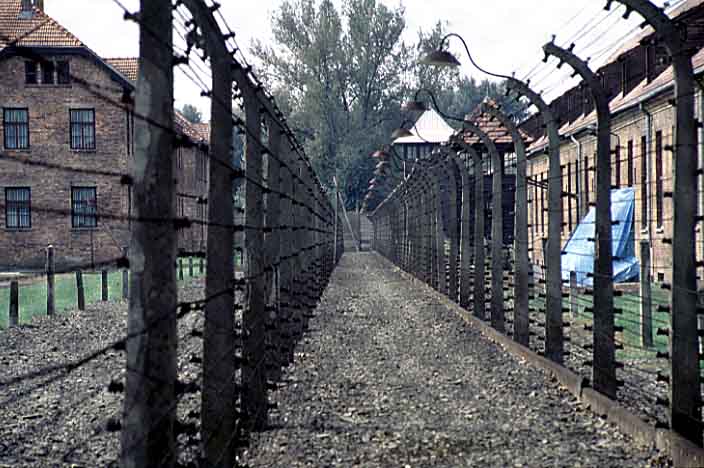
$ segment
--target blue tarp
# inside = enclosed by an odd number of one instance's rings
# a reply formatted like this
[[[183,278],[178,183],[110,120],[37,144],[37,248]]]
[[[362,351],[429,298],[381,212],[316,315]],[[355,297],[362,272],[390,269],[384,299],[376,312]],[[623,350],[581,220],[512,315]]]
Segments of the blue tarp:
[[[634,219],[635,199],[635,190],[631,188],[611,190],[611,215],[614,222],[612,229],[613,262],[614,282],[619,283],[623,282],[636,281],[639,275],[639,263],[635,255]],[[576,228],[563,250],[562,261],[562,280],[569,280],[569,275],[572,270],[576,272],[578,286],[590,286],[594,283],[592,278],[588,277],[588,273],[593,273],[595,246],[595,208],[591,208],[588,213]]]

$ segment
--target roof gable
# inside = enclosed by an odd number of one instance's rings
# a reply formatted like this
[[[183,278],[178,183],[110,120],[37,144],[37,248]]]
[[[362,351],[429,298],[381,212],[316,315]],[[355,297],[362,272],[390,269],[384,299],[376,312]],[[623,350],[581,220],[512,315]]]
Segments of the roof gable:
[[[444,119],[438,112],[433,109],[429,109],[421,115],[410,130],[413,136],[404,137],[395,140],[392,144],[420,144],[427,143],[440,144],[448,141],[455,131]]]
[[[21,0],[0,0],[0,50],[13,45],[19,47],[64,47],[69,48],[86,47],[78,38],[41,10],[34,8],[31,18],[21,16]]]

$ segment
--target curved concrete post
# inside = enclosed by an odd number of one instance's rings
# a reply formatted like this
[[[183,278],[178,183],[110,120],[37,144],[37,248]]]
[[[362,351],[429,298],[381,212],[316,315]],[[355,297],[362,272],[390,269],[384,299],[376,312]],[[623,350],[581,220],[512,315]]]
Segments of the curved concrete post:
[[[449,266],[448,287],[448,295],[453,302],[459,302],[459,282],[458,273],[460,249],[460,221],[461,219],[458,207],[458,184],[457,175],[463,172],[461,167],[457,165],[456,154],[449,150],[446,154],[445,164],[448,182],[449,212],[449,219],[447,220],[450,245],[448,262]]]
[[[701,410],[702,405],[698,329],[695,230],[697,219],[698,172],[697,149],[697,123],[694,112],[695,81],[692,60],[694,50],[689,49],[682,26],[669,18],[664,12],[649,1],[641,0],[615,0],[627,6],[628,11],[635,10],[651,25],[663,40],[672,58],[675,82],[676,114],[675,149],[673,181],[673,226],[672,243],[673,247],[672,265],[670,359],[670,421],[672,429],[698,445],[702,445]],[[608,1],[608,9],[613,1]]]
[[[517,160],[515,206],[515,230],[514,234],[515,262],[514,295],[514,340],[525,346],[529,346],[529,280],[531,273],[529,256],[527,182],[527,160],[525,143],[521,134],[513,120],[494,106],[483,103],[481,110],[499,121],[503,126],[507,128],[512,137]]]
[[[560,139],[557,121],[552,111],[546,102],[526,84],[514,78],[508,78],[506,82],[508,90],[528,98],[530,102],[538,108],[546,126],[549,142],[548,204],[549,208],[548,225],[548,239],[546,249],[546,326],[545,355],[548,359],[561,364],[564,360],[564,341],[561,276],[561,247],[562,217],[561,205],[562,183],[560,152]]]
[[[478,136],[488,151],[492,161],[493,170],[492,179],[492,220],[491,269],[491,319],[492,327],[499,331],[504,332],[505,328],[503,282],[503,261],[504,257],[503,240],[503,182],[502,159],[494,143],[488,135],[475,125],[465,120],[463,127]]]
[[[598,123],[596,170],[596,188],[595,250],[593,284],[594,296],[593,311],[593,361],[592,384],[596,390],[614,399],[617,391],[616,378],[614,331],[612,237],[611,206],[611,119],[608,96],[598,77],[591,71],[586,63],[577,57],[569,50],[562,49],[553,43],[547,43],[543,49],[547,57],[551,55],[561,60],[558,69],[563,63],[567,63],[579,74],[589,87],[595,100]]]
[[[454,162],[458,169],[461,177],[462,193],[459,252],[460,258],[459,299],[459,304],[463,307],[469,307],[470,303],[471,287],[471,275],[472,249],[471,240],[472,236],[471,231],[473,223],[471,217],[471,206],[472,190],[471,179],[465,165],[459,158],[456,153],[452,152],[449,156]],[[466,146],[465,150],[474,159],[475,154],[480,160],[480,158],[474,149]]]

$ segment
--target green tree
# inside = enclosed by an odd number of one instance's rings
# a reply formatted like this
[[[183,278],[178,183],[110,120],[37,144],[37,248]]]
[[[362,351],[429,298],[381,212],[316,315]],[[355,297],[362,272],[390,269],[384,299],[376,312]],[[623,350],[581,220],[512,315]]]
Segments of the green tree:
[[[180,111],[183,116],[191,123],[202,123],[203,121],[202,116],[202,112],[194,106],[190,104],[185,104]]]
[[[463,77],[458,69],[453,69],[418,66],[418,60],[427,51],[435,49],[446,32],[446,25],[439,21],[431,31],[419,31],[416,43],[406,44],[401,38],[406,26],[404,7],[389,8],[377,0],[343,0],[341,10],[337,10],[331,0],[285,0],[270,18],[274,42],[271,47],[254,40],[252,50],[259,63],[259,73],[272,89],[296,136],[303,144],[324,184],[330,187],[336,174],[351,207],[363,199],[376,162],[369,155],[389,142],[390,134],[405,118],[414,117],[401,114],[401,104],[412,97],[418,88],[429,88],[438,98],[439,107],[448,114],[463,116],[473,110],[487,94],[510,109],[517,106],[503,97],[501,84],[486,81],[480,84],[470,78]]]

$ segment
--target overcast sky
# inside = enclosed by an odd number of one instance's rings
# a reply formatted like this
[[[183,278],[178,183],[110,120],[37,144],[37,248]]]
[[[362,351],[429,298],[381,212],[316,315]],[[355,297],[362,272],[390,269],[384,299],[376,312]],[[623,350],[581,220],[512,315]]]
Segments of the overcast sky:
[[[518,78],[524,78],[530,70],[532,82],[536,89],[546,91],[548,98],[552,98],[569,84],[570,71],[567,66],[558,72],[552,64],[542,64],[542,45],[556,33],[558,45],[567,45],[574,40],[577,45],[575,50],[581,57],[593,57],[599,61],[605,60],[609,54],[643,20],[634,14],[629,21],[621,19],[621,11],[609,13],[603,10],[606,1],[598,0],[403,0],[381,0],[384,4],[395,7],[401,4],[406,8],[407,28],[404,38],[409,42],[414,40],[418,29],[430,29],[438,20],[449,21],[449,31],[459,33],[465,38],[476,61],[486,69],[499,73],[510,74],[516,70]],[[105,57],[138,56],[138,30],[136,25],[122,20],[123,11],[116,0],[45,0],[46,11],[97,53]],[[270,42],[270,17],[283,0],[220,0],[227,21],[236,33],[239,45],[246,51],[254,37]],[[177,80],[176,99],[179,107],[186,102],[194,103],[207,114],[209,103],[199,96],[200,90],[181,75]],[[482,74],[471,68],[457,41],[451,46],[465,65],[462,70],[467,74],[482,80]],[[133,11],[138,10],[139,0],[119,0],[121,4]],[[664,4],[664,0],[654,0],[659,6]],[[683,0],[668,2],[677,5]],[[342,0],[334,0],[338,6]]]

